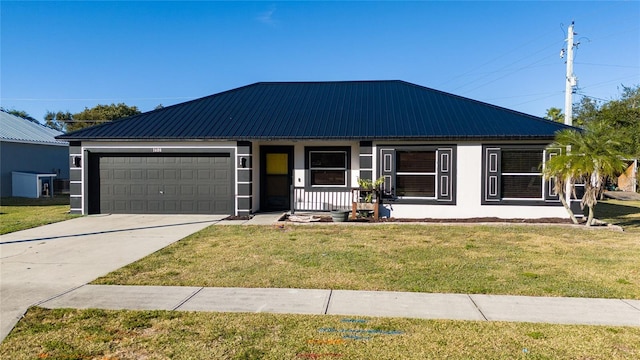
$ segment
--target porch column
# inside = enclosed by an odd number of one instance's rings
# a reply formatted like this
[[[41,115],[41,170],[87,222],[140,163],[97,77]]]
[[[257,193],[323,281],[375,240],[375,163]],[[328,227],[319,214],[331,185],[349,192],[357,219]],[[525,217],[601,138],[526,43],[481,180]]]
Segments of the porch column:
[[[359,164],[359,178],[373,180],[373,160],[372,141],[360,141]]]
[[[252,189],[253,188],[252,177],[253,162],[252,155],[252,143],[245,141],[238,141],[237,144],[236,160],[237,168],[237,204],[236,215],[241,216],[247,216],[251,214],[253,198]]]
[[[70,169],[69,173],[70,181],[70,214],[87,214],[85,206],[86,202],[84,196],[84,191],[85,185],[82,180],[82,172],[88,169],[84,165],[81,142],[73,141],[69,145],[69,163]],[[88,178],[88,171],[85,173]]]

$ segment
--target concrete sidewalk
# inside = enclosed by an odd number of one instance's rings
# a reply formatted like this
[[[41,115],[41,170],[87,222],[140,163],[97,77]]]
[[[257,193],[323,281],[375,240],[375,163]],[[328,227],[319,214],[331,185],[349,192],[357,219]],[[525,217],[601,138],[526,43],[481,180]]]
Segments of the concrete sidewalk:
[[[137,260],[210,225],[275,225],[283,213],[258,214],[249,220],[223,220],[227,216],[204,215],[103,215],[82,217],[0,236],[0,342],[5,338],[29,306],[122,309],[173,309],[189,311],[227,311],[408,317],[418,318],[561,323],[571,324],[640,326],[640,300],[556,298],[482,295],[406,293],[333,290],[205,288],[195,287],[162,287],[106,286],[85,285],[96,278]]]
[[[37,305],[47,308],[83,308],[196,311],[274,313],[387,317],[402,317],[428,319],[525,322],[581,325],[640,326],[640,300],[541,297],[484,295],[418,293],[402,292],[298,289],[258,288],[220,288],[141,286],[85,285]]]
[[[28,307],[45,299],[85,284],[95,279],[141,258],[210,225],[218,223],[226,216],[208,215],[99,215],[83,217],[7,234],[0,236],[0,342],[5,338]]]

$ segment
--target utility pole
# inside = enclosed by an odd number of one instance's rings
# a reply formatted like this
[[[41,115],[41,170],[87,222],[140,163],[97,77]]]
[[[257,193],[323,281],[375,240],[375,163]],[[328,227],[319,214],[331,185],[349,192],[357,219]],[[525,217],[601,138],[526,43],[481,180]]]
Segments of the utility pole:
[[[574,23],[573,20],[568,29],[567,47],[566,76],[565,99],[565,110],[564,108],[565,115],[564,124],[571,126],[572,124],[572,97],[574,89],[577,84],[577,79],[573,73],[574,48],[578,47],[578,43],[574,43],[574,35],[578,35],[574,31]],[[564,48],[561,54],[562,58],[564,55]]]

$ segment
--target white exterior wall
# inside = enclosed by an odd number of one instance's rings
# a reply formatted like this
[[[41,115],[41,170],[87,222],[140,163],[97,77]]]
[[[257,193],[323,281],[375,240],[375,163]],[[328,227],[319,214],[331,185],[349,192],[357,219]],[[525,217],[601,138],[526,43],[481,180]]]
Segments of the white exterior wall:
[[[388,211],[391,217],[400,218],[435,218],[439,219],[454,218],[492,217],[503,218],[541,218],[550,217],[569,218],[566,210],[561,206],[490,205],[481,205],[482,187],[482,145],[478,143],[465,143],[457,145],[456,194],[456,205],[424,205],[402,204],[388,204],[384,205],[387,211],[381,211],[381,215]]]
[[[483,217],[516,218],[568,217],[565,209],[561,206],[492,205],[482,205],[482,143],[458,143],[457,148],[456,165],[456,205],[384,204],[385,210],[381,210],[381,215],[399,218],[468,218]],[[294,146],[294,163],[293,184],[297,187],[304,187],[306,183],[305,147],[346,146],[351,147],[351,162],[350,181],[351,187],[356,187],[360,166],[359,141],[253,141],[251,159],[252,179],[251,212],[260,211],[260,146]],[[82,179],[76,182],[83,185],[80,193],[71,197],[84,197],[86,189],[87,168],[86,149],[125,149],[134,152],[144,149],[150,152],[154,147],[170,153],[172,149],[212,149],[225,150],[235,152],[236,142],[189,141],[191,142],[82,142],[80,154],[71,154],[83,156],[82,168],[75,171],[82,171]],[[379,176],[379,144],[373,143],[373,178]],[[236,210],[238,194],[237,186],[233,186]],[[236,174],[239,164],[235,160],[232,171]],[[83,198],[81,212],[86,214],[86,204]],[[425,145],[424,141],[406,144]],[[394,141],[391,145],[398,145]]]

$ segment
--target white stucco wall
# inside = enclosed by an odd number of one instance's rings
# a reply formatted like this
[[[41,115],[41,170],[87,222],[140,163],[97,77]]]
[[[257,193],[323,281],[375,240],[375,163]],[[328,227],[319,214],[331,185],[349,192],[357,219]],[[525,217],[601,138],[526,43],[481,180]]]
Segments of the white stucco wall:
[[[566,210],[561,206],[487,205],[481,205],[482,187],[482,145],[478,143],[463,143],[457,145],[457,178],[456,205],[424,205],[390,204],[385,206],[390,216],[398,218],[463,218],[486,217],[509,218],[538,218],[551,217],[568,218]]]
[[[464,218],[487,217],[510,218],[534,218],[553,217],[568,218],[567,213],[562,206],[491,205],[481,205],[482,187],[482,143],[457,143],[456,184],[456,205],[391,204],[387,204],[380,214],[398,218]],[[261,145],[284,146],[294,146],[294,165],[293,184],[297,187],[304,187],[306,183],[305,160],[305,147],[338,146],[351,146],[351,165],[350,180],[352,186],[356,186],[359,175],[359,142],[351,141],[307,141],[303,142],[279,141],[272,142],[253,142],[253,211],[259,211],[260,187],[260,156],[259,150]],[[389,143],[373,143],[373,168],[374,178],[378,173],[378,147]],[[408,143],[409,144],[425,144],[424,142]],[[397,145],[398,141],[391,143]]]

